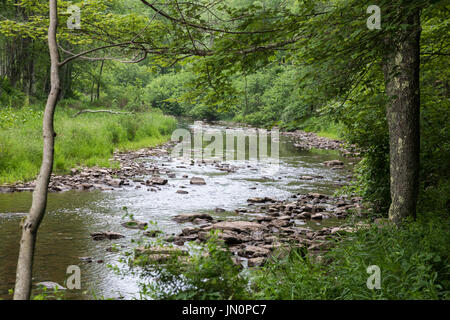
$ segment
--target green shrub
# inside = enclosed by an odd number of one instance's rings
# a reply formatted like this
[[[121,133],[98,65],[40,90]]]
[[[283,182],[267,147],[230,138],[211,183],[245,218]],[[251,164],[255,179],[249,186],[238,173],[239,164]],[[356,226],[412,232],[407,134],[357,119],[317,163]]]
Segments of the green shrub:
[[[155,262],[150,259],[140,259],[141,275],[142,278],[140,298],[160,299],[188,300],[243,299],[249,298],[248,285],[248,279],[240,271],[240,267],[235,265],[233,261],[231,252],[218,239],[216,235],[212,235],[207,242],[195,248],[191,247],[192,251],[190,256],[181,256],[175,253],[166,263]]]

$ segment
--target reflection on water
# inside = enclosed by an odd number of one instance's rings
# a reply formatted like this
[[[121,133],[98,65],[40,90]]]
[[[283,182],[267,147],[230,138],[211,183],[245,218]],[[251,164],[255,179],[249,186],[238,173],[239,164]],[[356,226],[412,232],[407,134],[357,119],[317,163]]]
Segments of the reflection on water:
[[[38,236],[34,266],[34,283],[42,281],[53,281],[63,284],[67,277],[66,270],[69,265],[80,265],[82,290],[68,290],[66,297],[83,299],[91,296],[84,291],[93,290],[97,297],[134,297],[138,290],[135,277],[122,278],[116,275],[108,268],[106,264],[117,264],[118,254],[107,251],[112,241],[92,241],[89,233],[97,231],[117,231],[127,236],[113,242],[125,246],[136,236],[136,231],[123,228],[120,224],[124,213],[122,209],[125,205],[138,221],[157,221],[160,228],[167,234],[179,232],[181,227],[170,219],[174,216],[181,213],[212,210],[218,207],[226,209],[226,213],[216,215],[235,215],[234,210],[247,204],[246,200],[251,197],[270,197],[280,199],[288,198],[292,193],[313,191],[322,193],[331,194],[349,172],[344,170],[334,170],[322,165],[325,160],[339,159],[348,164],[348,160],[331,151],[302,151],[297,149],[285,137],[281,137],[279,149],[280,158],[279,169],[271,175],[261,176],[257,163],[235,162],[239,169],[231,173],[220,171],[214,166],[199,163],[191,166],[166,157],[145,159],[144,161],[168,168],[176,174],[176,178],[169,178],[169,185],[163,186],[159,192],[151,192],[144,188],[136,189],[132,186],[119,190],[105,192],[97,191],[75,191],[49,194],[48,211],[41,226]],[[8,290],[14,287],[15,274],[20,234],[19,223],[31,204],[31,193],[15,193],[11,194],[0,194],[0,298],[9,299]],[[189,179],[193,176],[203,177],[208,184],[202,186],[189,185]],[[323,179],[307,181],[297,179],[304,175],[316,176],[321,175]],[[82,262],[79,257],[93,257],[93,263]],[[190,193],[186,194],[175,193],[182,187]],[[187,174],[189,178],[182,178]]]

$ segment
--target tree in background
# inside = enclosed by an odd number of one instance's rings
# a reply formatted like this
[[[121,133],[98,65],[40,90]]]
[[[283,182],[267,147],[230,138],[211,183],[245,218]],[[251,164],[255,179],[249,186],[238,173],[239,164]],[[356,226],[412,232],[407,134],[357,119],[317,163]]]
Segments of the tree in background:
[[[277,1],[243,2],[238,5],[232,1],[226,2],[199,1],[195,3],[180,3],[175,0],[156,4],[141,0],[147,6],[163,17],[176,24],[175,28],[183,28],[186,32],[178,34],[177,43],[183,43],[202,58],[195,62],[195,69],[199,74],[197,84],[210,88],[212,94],[206,96],[210,104],[221,103],[226,99],[233,101],[233,91],[229,84],[231,76],[243,70],[250,71],[256,70],[267,64],[271,56],[280,51],[291,52],[290,58],[310,68],[308,85],[314,85],[317,89],[315,107],[323,106],[332,99],[345,103],[352,98],[352,93],[362,82],[368,90],[378,91],[376,80],[372,86],[368,75],[375,79],[384,76],[383,94],[386,98],[386,117],[389,129],[390,179],[391,202],[388,217],[398,225],[407,217],[415,217],[419,182],[420,110],[420,47],[421,13],[445,9],[442,1],[382,1],[377,4],[381,10],[382,24],[379,30],[369,30],[366,24],[368,3],[351,0],[325,2],[310,0],[281,2]],[[429,14],[421,14],[424,20],[432,18]]]
[[[21,223],[22,231],[16,277],[16,283],[14,293],[14,300],[24,300],[30,298],[32,282],[32,270],[36,236],[41,222],[44,217],[46,209],[48,188],[53,167],[54,153],[54,146],[56,133],[54,131],[54,116],[55,110],[61,90],[61,84],[60,71],[63,66],[76,59],[84,57],[84,58],[104,61],[111,58],[86,57],[86,55],[98,51],[116,47],[131,50],[138,50],[138,54],[131,60],[122,62],[131,63],[136,63],[143,60],[147,55],[147,50],[142,46],[135,43],[136,36],[132,35],[132,38],[124,42],[115,42],[107,37],[103,38],[108,43],[76,54],[62,49],[57,40],[58,34],[58,0],[49,0],[48,5],[49,20],[47,37],[50,59],[50,90],[44,112],[43,127],[43,154],[42,163],[33,194],[32,201],[32,205],[28,214],[23,222]],[[59,49],[66,51],[70,56],[64,60],[60,61]],[[94,14],[100,11],[97,6]],[[63,29],[62,32],[68,32]],[[141,53],[142,57],[138,57]]]

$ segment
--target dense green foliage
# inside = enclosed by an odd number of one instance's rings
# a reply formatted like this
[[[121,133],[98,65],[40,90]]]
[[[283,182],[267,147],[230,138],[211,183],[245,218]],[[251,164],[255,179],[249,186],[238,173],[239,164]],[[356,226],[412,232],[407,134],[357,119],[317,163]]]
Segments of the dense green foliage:
[[[55,149],[55,161],[54,166],[56,173],[67,173],[72,168],[79,166],[104,166],[109,167],[115,165],[109,161],[115,149],[122,150],[153,146],[167,140],[176,126],[176,120],[156,112],[139,113],[130,115],[92,114],[82,114],[74,118],[70,117],[74,112],[61,109],[56,113],[55,122],[55,130],[57,134]],[[41,107],[29,107],[17,110],[8,109],[0,110],[0,117],[2,121],[0,128],[0,183],[8,183],[33,179],[39,171],[42,155],[42,114]]]
[[[191,246],[189,257],[175,253],[165,261],[154,260],[144,255],[130,259],[133,268],[140,267],[141,286],[140,297],[146,299],[163,299],[167,300],[180,299],[188,300],[241,299],[249,298],[247,278],[240,273],[240,268],[233,263],[233,257],[230,251],[213,235],[205,244]]]
[[[347,237],[323,257],[324,264],[313,262],[297,250],[292,250],[286,259],[273,261],[257,272],[256,289],[256,297],[274,299],[450,299],[449,241],[450,236],[448,220],[442,224],[442,216],[420,216],[417,221],[406,223],[402,228],[386,225],[379,229],[376,225],[368,230],[361,230]],[[366,282],[369,276],[366,269],[372,265],[377,265],[381,271],[381,289],[367,289]]]
[[[326,264],[311,262],[302,251],[293,250],[287,258],[274,261],[249,278],[234,266],[230,254],[213,241],[204,248],[208,255],[195,257],[190,265],[178,264],[178,257],[169,267],[156,269],[162,283],[144,283],[143,296],[157,298],[223,299],[252,297],[278,299],[449,299],[449,202],[450,187],[449,84],[449,8],[445,1],[405,0],[382,0],[377,3],[382,9],[382,28],[370,31],[366,25],[368,1],[354,0],[321,1],[317,0],[231,0],[215,2],[208,0],[185,2],[162,0],[157,5],[165,11],[165,18],[138,0],[89,0],[79,4],[82,10],[82,31],[66,28],[68,14],[60,14],[58,37],[62,61],[75,53],[111,44],[126,43],[89,54],[87,60],[77,59],[61,68],[62,94],[55,120],[57,136],[54,167],[57,173],[66,173],[70,168],[82,165],[112,166],[109,160],[114,149],[137,148],[161,143],[175,127],[175,120],[160,113],[210,120],[232,120],[268,128],[277,126],[285,130],[301,129],[343,139],[358,146],[363,154],[356,171],[358,180],[344,192],[361,195],[372,204],[376,212],[385,217],[390,203],[389,138],[387,117],[386,76],[383,67],[387,51],[385,39],[410,26],[401,23],[402,16],[419,9],[421,13],[420,63],[420,167],[419,212],[428,214],[401,227],[370,228],[349,236],[325,257]],[[39,169],[42,151],[41,132],[43,103],[49,90],[49,62],[46,41],[48,1],[0,1],[0,184],[35,178]],[[379,265],[382,271],[382,289],[373,291],[366,289],[366,266]],[[72,114],[85,108],[96,108],[132,111],[135,115],[85,114],[71,119]],[[59,12],[65,12],[70,1],[59,1]],[[123,64],[120,60],[136,60],[147,58],[135,64]],[[252,288],[246,288],[247,280],[251,280]],[[172,287],[168,292],[161,285]]]

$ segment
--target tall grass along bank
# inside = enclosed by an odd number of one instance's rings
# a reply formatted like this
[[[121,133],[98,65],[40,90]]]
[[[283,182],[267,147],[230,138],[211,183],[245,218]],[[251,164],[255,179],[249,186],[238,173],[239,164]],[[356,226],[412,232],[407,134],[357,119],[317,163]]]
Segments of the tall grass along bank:
[[[111,167],[115,165],[110,159],[115,150],[125,151],[158,145],[168,140],[172,132],[176,127],[176,119],[154,112],[130,114],[86,113],[73,118],[69,115],[74,112],[60,108],[55,115],[55,128],[56,136],[54,170],[58,174],[65,174],[72,168],[79,166],[94,166]],[[42,112],[34,108],[25,108],[21,109],[5,109],[0,112],[0,184],[7,184],[34,179],[39,172],[42,156]]]

